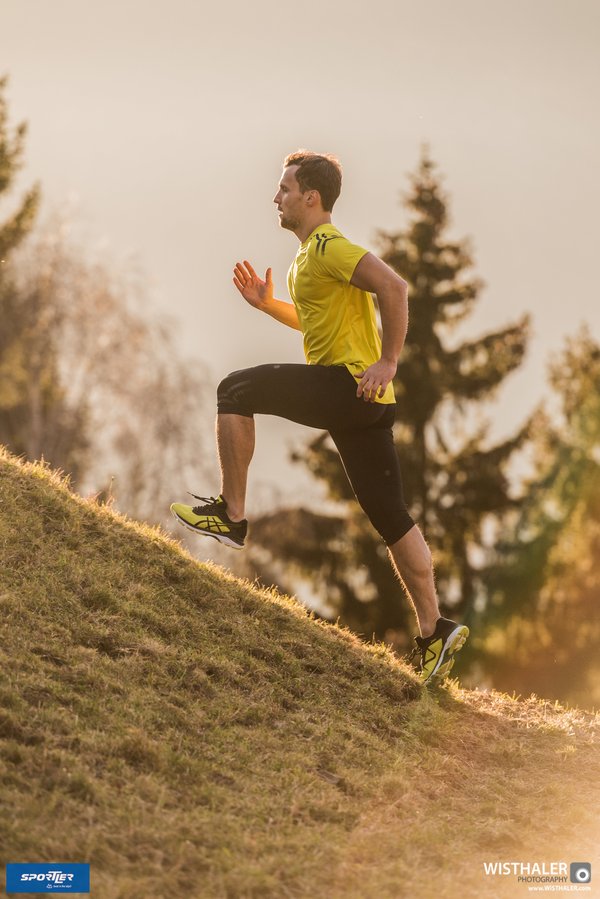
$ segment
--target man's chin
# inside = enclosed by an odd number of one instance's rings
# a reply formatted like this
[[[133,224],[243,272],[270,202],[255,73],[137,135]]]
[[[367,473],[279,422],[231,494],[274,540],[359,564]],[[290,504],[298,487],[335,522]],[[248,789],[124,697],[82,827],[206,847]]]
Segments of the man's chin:
[[[297,228],[299,223],[284,217],[280,217],[279,224],[282,229],[291,230],[293,231]]]

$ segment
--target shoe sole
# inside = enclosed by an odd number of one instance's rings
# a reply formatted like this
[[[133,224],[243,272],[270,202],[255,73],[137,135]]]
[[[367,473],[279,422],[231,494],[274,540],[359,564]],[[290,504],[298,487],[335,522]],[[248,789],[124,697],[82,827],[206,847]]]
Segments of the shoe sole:
[[[191,531],[197,535],[210,537],[225,545],[237,550],[241,550],[244,548],[244,544],[240,544],[223,535],[217,535],[195,527],[191,525],[172,511],[173,516],[179,524]]]
[[[463,625],[458,625],[448,636],[435,669],[423,683],[424,685],[433,682],[437,684],[441,683],[449,673],[453,666],[455,661],[454,656],[464,645],[469,634],[469,628]]]

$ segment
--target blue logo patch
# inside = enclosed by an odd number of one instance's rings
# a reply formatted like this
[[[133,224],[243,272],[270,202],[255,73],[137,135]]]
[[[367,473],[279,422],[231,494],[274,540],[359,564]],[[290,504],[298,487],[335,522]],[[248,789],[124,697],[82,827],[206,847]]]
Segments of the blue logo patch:
[[[71,864],[65,863],[45,864],[31,863],[27,864],[17,863],[7,863],[6,868],[6,893],[47,893],[51,892],[66,893],[90,893],[90,864]]]

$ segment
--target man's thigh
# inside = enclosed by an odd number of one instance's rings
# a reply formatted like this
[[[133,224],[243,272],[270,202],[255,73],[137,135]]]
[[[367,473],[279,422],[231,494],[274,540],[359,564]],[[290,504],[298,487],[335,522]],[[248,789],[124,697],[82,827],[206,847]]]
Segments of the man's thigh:
[[[332,366],[282,363],[263,365],[230,373],[218,386],[218,412],[239,414],[251,417],[255,414],[275,415],[311,427],[326,430],[351,427],[368,427],[380,418],[385,410],[385,405],[366,402],[356,396],[357,383],[345,366]]]

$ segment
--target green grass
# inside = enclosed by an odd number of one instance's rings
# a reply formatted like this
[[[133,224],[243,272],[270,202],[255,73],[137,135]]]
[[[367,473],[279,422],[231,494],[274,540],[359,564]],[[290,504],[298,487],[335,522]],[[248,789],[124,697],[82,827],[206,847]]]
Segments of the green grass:
[[[595,735],[599,717],[542,701],[460,689],[456,680],[434,692],[422,689],[413,673],[381,645],[366,646],[345,630],[314,620],[295,600],[256,588],[211,565],[197,563],[170,537],[73,495],[57,473],[0,454],[0,610],[2,625],[0,691],[0,861],[91,862],[93,896],[99,899],[301,897],[312,899],[393,899],[400,897],[516,896],[528,890],[510,878],[484,878],[483,860],[554,860],[598,862],[600,761]]]

